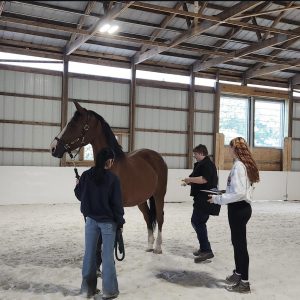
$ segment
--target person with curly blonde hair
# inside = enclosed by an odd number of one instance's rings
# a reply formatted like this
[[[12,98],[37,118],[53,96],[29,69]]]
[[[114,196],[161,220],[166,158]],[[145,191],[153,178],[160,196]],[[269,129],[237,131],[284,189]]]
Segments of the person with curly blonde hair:
[[[234,270],[232,275],[226,277],[226,281],[228,282],[226,289],[231,292],[248,293],[250,292],[250,285],[248,280],[249,266],[249,257],[247,248],[246,227],[252,213],[251,203],[253,191],[253,184],[260,181],[258,168],[255,162],[245,139],[241,137],[238,137],[231,140],[230,145],[230,152],[234,160],[234,163],[227,180],[226,193],[219,195],[209,195],[209,202],[221,205],[228,204],[228,217],[231,233],[231,239],[234,251],[235,270]]]

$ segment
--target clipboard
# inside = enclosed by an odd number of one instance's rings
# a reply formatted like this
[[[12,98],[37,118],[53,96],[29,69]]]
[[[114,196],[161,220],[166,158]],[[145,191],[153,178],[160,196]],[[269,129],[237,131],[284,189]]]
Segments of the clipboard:
[[[201,190],[199,191],[204,192],[208,194],[220,195],[226,192],[227,191],[223,190],[212,189],[210,190]]]

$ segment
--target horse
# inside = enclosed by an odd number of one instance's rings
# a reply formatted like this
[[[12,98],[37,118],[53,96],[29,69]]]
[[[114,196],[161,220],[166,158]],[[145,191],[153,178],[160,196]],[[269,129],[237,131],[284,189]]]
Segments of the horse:
[[[50,151],[54,157],[61,158],[67,152],[72,157],[71,151],[82,147],[88,144],[92,145],[94,156],[104,147],[111,147],[115,153],[115,162],[111,171],[115,173],[119,178],[121,183],[122,198],[124,207],[128,207],[137,206],[142,213],[147,226],[148,236],[148,245],[145,251],[157,254],[162,254],[162,228],[164,220],[164,199],[167,187],[168,168],[164,160],[160,154],[150,149],[142,149],[136,150],[127,154],[123,152],[121,145],[118,142],[110,126],[103,117],[93,111],[83,108],[78,102],[74,101],[77,110],[75,112],[72,118],[58,135],[52,142],[50,146]],[[158,228],[155,246],[153,249],[155,240],[154,235],[156,224]],[[149,199],[149,206],[147,202]]]

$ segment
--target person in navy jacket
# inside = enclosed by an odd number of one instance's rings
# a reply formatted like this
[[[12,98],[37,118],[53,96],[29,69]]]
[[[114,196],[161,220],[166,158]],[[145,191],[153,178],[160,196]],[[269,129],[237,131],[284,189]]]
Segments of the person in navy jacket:
[[[96,155],[96,165],[83,173],[77,183],[74,191],[76,196],[81,203],[81,211],[86,219],[85,230],[85,252],[83,261],[82,276],[81,293],[89,297],[97,293],[97,283],[96,248],[100,234],[102,239],[102,285],[103,299],[107,299],[116,298],[119,293],[115,264],[114,263],[114,247],[116,232],[117,228],[122,228],[125,222],[124,217],[124,210],[122,200],[120,181],[118,177],[113,173],[110,170],[114,162],[114,153],[112,149],[108,148],[104,148]]]

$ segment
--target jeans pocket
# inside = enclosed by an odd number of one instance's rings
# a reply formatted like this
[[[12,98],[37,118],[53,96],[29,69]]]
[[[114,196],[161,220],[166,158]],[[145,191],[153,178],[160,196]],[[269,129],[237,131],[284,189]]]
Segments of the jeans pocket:
[[[101,230],[102,234],[112,234],[114,230],[114,225],[111,223],[102,223],[101,226]]]

